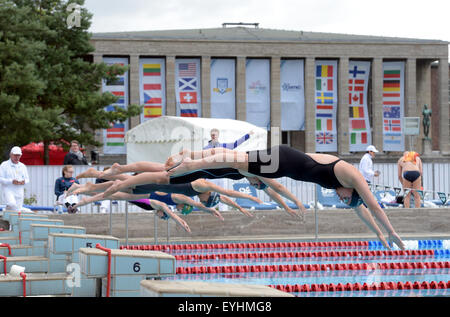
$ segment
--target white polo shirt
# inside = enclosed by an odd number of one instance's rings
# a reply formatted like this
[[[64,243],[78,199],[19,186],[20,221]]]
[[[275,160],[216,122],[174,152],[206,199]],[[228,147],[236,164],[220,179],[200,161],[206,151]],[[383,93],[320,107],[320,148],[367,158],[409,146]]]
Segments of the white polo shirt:
[[[15,165],[10,159],[3,162],[0,166],[0,183],[2,186],[4,197],[8,197],[12,194],[13,196],[18,197],[23,196],[24,190],[25,185],[14,185],[12,180],[16,180],[20,181],[24,180],[27,185],[29,182],[29,178],[26,166],[23,163],[19,162]]]
[[[371,155],[368,153],[366,153],[362,158],[359,165],[359,169],[362,174],[367,181],[372,182],[373,182],[374,174],[375,173],[373,169],[373,163]]]

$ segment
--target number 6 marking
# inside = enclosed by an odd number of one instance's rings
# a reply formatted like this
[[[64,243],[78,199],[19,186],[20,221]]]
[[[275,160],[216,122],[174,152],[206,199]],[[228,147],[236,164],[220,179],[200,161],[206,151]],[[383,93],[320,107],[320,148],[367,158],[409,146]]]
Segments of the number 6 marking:
[[[140,264],[141,263],[137,262],[135,263],[134,263],[133,267],[133,271],[135,272],[139,272],[140,270]]]

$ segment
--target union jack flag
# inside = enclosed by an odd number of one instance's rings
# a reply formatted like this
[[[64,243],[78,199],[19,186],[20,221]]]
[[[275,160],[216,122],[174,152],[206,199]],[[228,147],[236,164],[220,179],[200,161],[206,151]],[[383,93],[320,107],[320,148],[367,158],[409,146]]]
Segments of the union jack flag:
[[[333,138],[334,138],[332,133],[328,132],[317,132],[316,135],[316,143],[321,144],[330,144],[333,142]]]

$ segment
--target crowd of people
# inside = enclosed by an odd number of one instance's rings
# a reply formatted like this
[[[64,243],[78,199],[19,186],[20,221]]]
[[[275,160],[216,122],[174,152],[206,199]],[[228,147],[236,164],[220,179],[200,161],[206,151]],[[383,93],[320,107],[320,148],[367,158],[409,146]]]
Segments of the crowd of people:
[[[76,213],[79,207],[96,201],[125,200],[145,210],[153,210],[163,219],[173,218],[186,231],[190,232],[189,224],[177,214],[188,215],[195,207],[223,220],[219,204],[231,206],[250,218],[254,215],[234,202],[231,197],[245,198],[261,203],[258,198],[241,192],[225,189],[220,181],[227,177],[234,180],[246,178],[252,186],[267,193],[284,211],[295,217],[303,218],[306,210],[300,199],[274,179],[288,177],[295,180],[315,183],[325,188],[334,189],[341,200],[353,208],[362,221],[373,231],[385,246],[389,247],[388,240],[403,248],[403,242],[394,229],[369,188],[375,178],[380,176],[380,171],[373,169],[373,160],[379,151],[372,145],[368,146],[357,168],[334,155],[314,153],[305,153],[287,146],[275,146],[266,150],[242,152],[234,149],[252,136],[251,132],[231,143],[221,143],[218,139],[220,131],[214,128],[211,132],[211,139],[202,151],[196,152],[185,150],[168,158],[164,164],[144,161],[126,165],[114,164],[101,172],[91,167],[75,177],[73,165],[88,165],[88,161],[80,149],[80,143],[75,140],[71,142],[70,150],[65,157],[61,177],[56,179],[54,189],[59,212],[66,208],[69,213]],[[6,209],[21,210],[23,206],[25,185],[30,182],[26,166],[20,162],[22,152],[20,147],[14,146],[10,152],[10,158],[0,165],[0,181]],[[417,191],[422,188],[422,162],[417,152],[407,151],[398,161],[398,178],[405,190],[404,205],[409,208],[409,198],[413,195],[415,208],[420,207],[421,201]],[[79,178],[95,178],[95,183],[90,182],[80,185]],[[299,211],[297,212],[287,205],[283,198],[291,200]],[[388,233],[387,240],[375,220],[376,218]],[[79,195],[85,195],[81,200]]]

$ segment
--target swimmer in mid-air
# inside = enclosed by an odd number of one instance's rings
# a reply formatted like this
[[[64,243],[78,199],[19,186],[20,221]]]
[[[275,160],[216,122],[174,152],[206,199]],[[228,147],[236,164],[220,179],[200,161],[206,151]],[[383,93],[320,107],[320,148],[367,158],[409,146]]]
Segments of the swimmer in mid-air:
[[[377,202],[370,190],[364,178],[357,168],[335,156],[327,154],[305,153],[287,146],[281,145],[265,150],[242,152],[220,148],[197,152],[185,150],[179,154],[169,158],[166,163],[166,167],[170,176],[184,175],[191,172],[204,169],[233,168],[245,175],[262,177],[262,180],[273,178],[288,177],[295,180],[315,183],[325,188],[334,189],[341,200],[354,209],[363,222],[376,234],[385,247],[390,248],[383,234],[377,225],[372,215],[381,223],[388,233],[390,241],[395,243],[399,248],[404,249],[405,247],[403,242],[392,226],[388,218]],[[367,205],[370,211],[364,206],[363,202]]]
[[[260,190],[262,190],[284,210],[292,216],[302,218],[306,211],[306,209],[299,199],[294,195],[283,185],[273,179],[263,179],[258,176],[245,176],[237,170],[232,168],[217,169],[197,171],[180,177],[169,177],[165,164],[143,161],[124,165],[115,163],[108,170],[101,172],[91,168],[78,175],[77,178],[98,178],[114,180],[111,186],[103,192],[105,198],[114,193],[135,186],[149,186],[163,192],[167,192],[175,185],[179,185],[187,183],[196,184],[198,180],[206,178],[213,179],[226,178],[236,180],[247,178],[251,185]],[[287,205],[282,196],[292,201],[300,209],[300,215]],[[82,192],[74,191],[82,185],[75,184],[78,186],[71,187],[69,192],[80,193]],[[122,174],[131,172],[142,173],[133,176]],[[247,198],[259,203],[252,195],[240,198]],[[208,182],[209,186],[214,183]]]
[[[244,214],[250,217],[254,216],[250,212],[237,204],[227,196],[231,197],[249,199],[257,203],[263,203],[259,198],[238,191],[225,189],[215,184],[204,179],[198,179],[188,183],[172,184],[151,184],[124,186],[121,191],[134,194],[150,194],[154,192],[160,192],[174,194],[181,194],[185,196],[198,196],[201,203],[204,205],[203,208],[209,208],[209,212],[214,214],[222,220],[224,219],[219,212],[214,207],[220,202],[224,203],[237,209]],[[96,184],[88,182],[83,185],[78,185],[66,193],[67,195],[76,194],[85,194],[91,192],[102,192],[109,188],[115,182],[111,181],[108,181]],[[112,176],[104,175],[100,172],[90,167],[89,172],[85,171],[83,177],[90,177],[101,178],[101,176],[124,181],[137,177],[132,175],[123,174]],[[102,193],[103,200],[106,197]],[[200,209],[202,207],[194,206]]]

